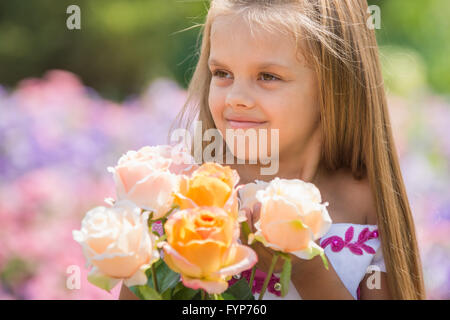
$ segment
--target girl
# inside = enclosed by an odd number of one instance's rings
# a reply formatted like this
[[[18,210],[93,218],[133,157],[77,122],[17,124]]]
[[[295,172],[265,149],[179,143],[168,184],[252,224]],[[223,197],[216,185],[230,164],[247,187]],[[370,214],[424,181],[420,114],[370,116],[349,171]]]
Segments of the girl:
[[[329,261],[329,270],[325,269],[319,256],[309,260],[300,260],[293,256],[292,281],[287,299],[425,299],[421,266],[412,217],[401,174],[391,130],[375,34],[366,24],[368,7],[366,0],[212,0],[203,28],[199,60],[188,89],[188,99],[178,119],[180,124],[187,116],[187,128],[197,116],[202,125],[202,133],[209,129],[218,129],[224,138],[226,129],[279,129],[278,154],[278,172],[273,175],[261,175],[262,163],[231,165],[239,172],[241,184],[249,184],[256,180],[269,181],[275,177],[304,180],[315,184],[320,190],[323,202],[329,202],[328,211],[333,222],[332,227],[319,241]],[[254,245],[259,258],[257,275],[268,270],[272,257],[272,251],[260,245]],[[369,266],[377,266],[379,280],[373,283],[366,271]],[[248,221],[251,226],[258,218],[258,206],[249,212]],[[123,286],[120,299],[132,298],[131,291]],[[268,299],[277,298],[276,291],[272,286],[264,297]],[[238,158],[236,148],[230,148],[233,155]],[[203,151],[209,142],[203,141]],[[245,150],[245,160],[249,155],[249,150]]]
[[[279,169],[276,175],[260,175],[261,163],[233,165],[241,177],[241,183],[246,184],[255,180],[270,181],[276,176],[288,179],[299,179],[314,183],[321,192],[323,201],[329,202],[328,210],[333,222],[331,229],[319,242],[331,263],[328,272],[318,257],[308,260],[293,259],[292,282],[294,289],[293,296],[309,299],[425,299],[424,285],[413,220],[401,174],[391,131],[375,33],[366,23],[368,6],[365,0],[212,0],[203,28],[199,60],[188,89],[188,99],[179,117],[181,122],[186,115],[188,128],[196,115],[202,123],[202,130],[218,129],[223,137],[227,129],[279,129]],[[258,268],[266,272],[273,254],[269,249],[256,245],[259,258]],[[378,266],[380,281],[377,285],[368,281],[372,274],[365,275],[368,266]],[[258,219],[255,209],[249,217],[250,224]]]

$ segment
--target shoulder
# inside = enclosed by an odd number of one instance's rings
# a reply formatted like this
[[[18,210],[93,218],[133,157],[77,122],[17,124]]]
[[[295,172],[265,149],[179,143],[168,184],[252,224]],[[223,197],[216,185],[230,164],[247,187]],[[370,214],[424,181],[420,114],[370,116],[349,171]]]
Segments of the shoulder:
[[[346,210],[348,214],[348,218],[356,223],[377,225],[377,220],[375,196],[371,187],[368,179],[366,176],[360,179],[355,179],[349,169],[341,169],[337,171],[338,188],[340,197],[345,204]]]

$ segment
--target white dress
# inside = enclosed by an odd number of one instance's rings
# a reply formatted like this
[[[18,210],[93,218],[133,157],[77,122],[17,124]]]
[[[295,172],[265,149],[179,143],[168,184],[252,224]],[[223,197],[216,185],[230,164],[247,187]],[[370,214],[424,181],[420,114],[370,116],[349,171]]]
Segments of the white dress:
[[[367,272],[377,271],[386,272],[381,245],[378,235],[377,225],[366,225],[346,223],[336,223],[331,225],[330,229],[323,237],[319,239],[319,243],[324,250],[329,263],[330,263],[346,288],[355,299],[359,299],[359,285]],[[279,279],[279,274],[274,274],[271,279],[263,300],[300,300],[301,297],[291,281],[288,293],[285,297],[281,297],[279,292],[277,283]],[[255,291],[253,296],[257,299],[261,285],[264,280],[265,276],[264,272],[258,270],[254,282]],[[250,269],[240,274],[249,279]]]

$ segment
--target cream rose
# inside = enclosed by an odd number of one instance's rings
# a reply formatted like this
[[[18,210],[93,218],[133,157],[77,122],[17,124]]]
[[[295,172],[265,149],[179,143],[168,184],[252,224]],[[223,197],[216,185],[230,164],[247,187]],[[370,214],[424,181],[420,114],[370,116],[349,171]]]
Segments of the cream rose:
[[[256,198],[256,195],[257,191],[265,189],[268,185],[270,183],[262,181],[256,179],[254,183],[249,183],[243,186],[239,191],[240,198],[239,199],[239,210],[241,210],[248,209],[253,210],[253,206],[258,202]]]
[[[163,216],[170,210],[174,200],[174,192],[178,191],[181,176],[188,175],[197,168],[192,157],[182,148],[165,145],[163,146],[146,146],[136,151],[129,151],[120,158],[116,167],[108,167],[108,171],[113,173],[116,188],[116,192],[118,200],[129,200],[133,202],[138,206],[146,210],[153,211],[153,219],[157,219]]]
[[[126,200],[117,202],[112,208],[96,207],[88,211],[82,221],[81,230],[73,230],[73,237],[82,247],[83,253],[87,261],[87,266],[93,266],[87,278],[90,282],[108,291],[123,279],[127,286],[147,284],[147,278],[144,271],[149,268],[153,262],[159,259],[159,254],[156,248],[156,237],[149,230],[147,223],[149,212],[140,213],[141,209],[131,202]]]
[[[261,204],[260,218],[255,224],[256,231],[255,238],[258,239],[267,246],[277,250],[293,254],[303,259],[310,259],[318,254],[323,255],[323,250],[319,245],[314,242],[326,233],[331,225],[331,220],[326,207],[328,203],[322,204],[320,192],[314,184],[295,179],[290,180],[275,178],[263,189],[257,191],[255,197]]]

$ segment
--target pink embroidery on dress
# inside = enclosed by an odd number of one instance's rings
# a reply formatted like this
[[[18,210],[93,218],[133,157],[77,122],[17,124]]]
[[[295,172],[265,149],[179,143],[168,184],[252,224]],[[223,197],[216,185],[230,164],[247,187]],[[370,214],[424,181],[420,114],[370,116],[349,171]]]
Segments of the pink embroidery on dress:
[[[354,230],[353,226],[350,226],[345,233],[345,240],[338,236],[332,236],[325,239],[321,242],[321,247],[324,248],[328,245],[330,245],[332,251],[337,252],[341,251],[346,246],[353,254],[358,255],[363,255],[363,250],[370,254],[375,254],[375,250],[371,247],[363,243],[371,239],[378,238],[378,231],[377,229],[371,232],[370,233],[369,228],[364,228],[360,233],[356,242],[351,242],[353,238],[354,234]]]

